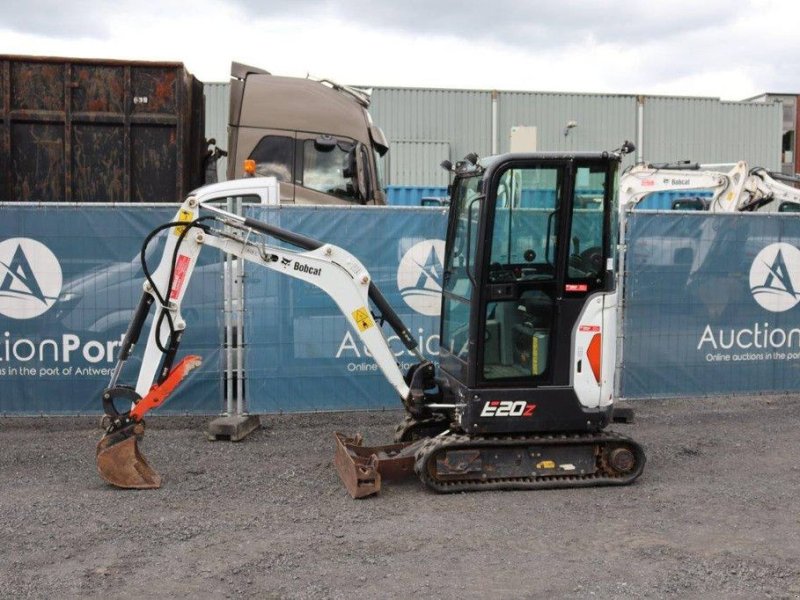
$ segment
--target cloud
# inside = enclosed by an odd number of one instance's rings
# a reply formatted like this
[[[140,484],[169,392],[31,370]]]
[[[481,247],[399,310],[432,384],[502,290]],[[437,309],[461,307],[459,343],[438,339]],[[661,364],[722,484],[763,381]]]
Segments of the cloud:
[[[683,0],[643,2],[639,0],[493,0],[435,0],[291,0],[116,0],[112,3],[83,0],[29,0],[4,13],[0,28],[3,32],[0,51],[8,53],[182,61],[204,81],[227,81],[230,60],[258,65],[279,74],[304,75],[309,72],[356,84],[497,89],[707,95],[735,99],[767,91],[800,92],[800,37],[796,34],[800,5],[796,0]]]
[[[51,37],[87,37],[106,38],[111,34],[106,22],[109,11],[113,9],[114,3],[95,3],[88,0],[72,0],[68,2],[56,0],[29,0],[19,4],[12,9],[6,6],[0,26],[6,29],[18,32]]]
[[[115,0],[111,1],[85,0],[26,0],[15,5],[13,10],[6,8],[0,21],[0,28],[18,33],[53,38],[70,39],[74,38],[108,40],[115,34],[115,23],[121,17],[129,18],[132,23],[140,22],[142,26],[140,33],[144,41],[153,42],[146,37],[149,23],[160,20],[172,20],[174,28],[180,28],[182,18],[193,14],[199,7],[208,11],[209,22],[213,22],[212,5],[205,0],[194,2],[187,0]],[[214,4],[217,10],[222,10],[226,3],[216,0]]]
[[[509,0],[482,1],[428,0],[357,0],[336,2],[329,0],[296,0],[290,3],[283,0],[231,0],[249,14],[266,18],[325,17],[363,24],[368,27],[420,36],[433,34],[531,49],[542,49],[579,44],[591,39],[594,43],[627,46],[656,38],[665,39],[703,30],[712,25],[719,27],[736,20],[736,13],[729,10],[730,3],[720,0],[708,0],[702,3],[691,0],[675,0],[669,3],[645,2],[638,0],[618,0],[614,2],[596,2],[584,0],[537,1]]]
[[[301,24],[310,20],[343,24],[372,32],[385,32],[402,36],[416,44],[429,43],[434,39],[451,40],[462,52],[450,60],[469,63],[476,55],[494,50],[501,55],[509,52],[521,58],[517,65],[497,64],[491,69],[505,71],[544,66],[533,89],[552,89],[553,74],[546,64],[572,69],[578,78],[586,66],[608,82],[601,90],[637,93],[671,89],[674,94],[701,94],[735,98],[743,88],[786,89],[800,88],[797,64],[800,53],[800,39],[793,30],[800,19],[800,6],[791,0],[682,0],[664,1],[618,0],[610,2],[579,0],[542,1],[496,0],[492,2],[465,0],[407,0],[401,3],[394,0],[298,0],[288,3],[282,0],[229,0],[238,10],[264,22],[284,20]],[[409,42],[397,48],[384,43],[373,49],[394,68],[405,59]],[[335,25],[331,26],[331,39],[344,48],[348,39],[357,40],[340,36]],[[494,72],[473,72],[472,80],[492,81]],[[576,81],[568,89],[595,90]],[[491,87],[490,83],[472,83],[461,87]],[[446,63],[440,55],[436,62],[443,71]],[[569,74],[559,73],[555,80],[562,81]]]

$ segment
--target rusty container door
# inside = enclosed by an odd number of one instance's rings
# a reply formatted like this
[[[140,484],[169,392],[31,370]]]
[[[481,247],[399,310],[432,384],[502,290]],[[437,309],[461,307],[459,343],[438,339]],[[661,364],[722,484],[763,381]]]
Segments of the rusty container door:
[[[204,145],[204,114],[202,85],[179,63],[158,63],[9,56],[0,57],[0,201],[69,202],[178,202],[192,189],[202,184]]]

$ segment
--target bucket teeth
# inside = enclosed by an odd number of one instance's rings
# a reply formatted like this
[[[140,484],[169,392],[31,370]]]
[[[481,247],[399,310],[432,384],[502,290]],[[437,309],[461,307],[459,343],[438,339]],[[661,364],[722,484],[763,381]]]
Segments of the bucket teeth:
[[[141,438],[144,431],[142,423],[136,423],[115,432],[108,433],[97,443],[96,462],[99,474],[106,482],[119,488],[134,489],[153,489],[161,487],[161,477],[149,464],[138,449],[137,438]]]

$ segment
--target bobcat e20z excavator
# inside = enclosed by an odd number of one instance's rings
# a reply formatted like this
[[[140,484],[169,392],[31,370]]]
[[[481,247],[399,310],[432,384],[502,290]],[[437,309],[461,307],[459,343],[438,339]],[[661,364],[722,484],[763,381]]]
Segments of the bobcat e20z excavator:
[[[396,430],[396,444],[371,448],[363,446],[361,436],[335,435],[334,465],[353,498],[378,493],[382,480],[416,473],[425,485],[438,492],[629,484],[640,475],[646,460],[641,446],[629,438],[604,430],[612,419],[618,294],[616,184],[621,154],[633,149],[627,142],[616,152],[509,154],[478,161],[475,155],[448,167],[454,174],[444,263],[439,369],[417,352],[416,341],[381,294],[359,260],[340,248],[218,209],[196,194],[184,201],[175,219],[150,233],[141,252],[159,231],[168,231],[162,261],[151,275],[145,264],[144,293],[126,335],[103,404],[111,423],[96,449],[100,476],[117,487],[158,488],[161,479],[140,454],[137,443],[144,431],[143,415],[158,406],[200,359],[190,355],[173,367],[184,326],[180,305],[202,247],[215,247],[248,261],[311,283],[330,295],[400,397],[408,415]],[[152,308],[156,307],[135,388],[118,382]],[[420,361],[402,374],[379,325],[385,321]],[[131,403],[130,411],[118,412],[115,401]],[[274,239],[298,248],[294,251],[275,246]]]

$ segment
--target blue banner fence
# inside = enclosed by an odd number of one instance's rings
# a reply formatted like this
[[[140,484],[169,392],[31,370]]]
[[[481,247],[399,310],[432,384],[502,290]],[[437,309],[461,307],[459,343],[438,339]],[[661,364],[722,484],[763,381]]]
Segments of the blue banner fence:
[[[624,397],[639,398],[666,396],[800,391],[800,268],[800,220],[796,216],[760,214],[710,214],[701,212],[643,213],[632,212],[628,222],[626,265],[626,286],[623,310],[621,377],[621,392]]]
[[[174,219],[176,206],[114,205],[36,205],[0,204],[0,414],[102,414],[101,392],[107,386],[120,344],[142,292],[144,277],[139,258],[142,243],[148,233],[158,225]],[[222,395],[221,342],[222,331],[223,273],[220,251],[208,250],[202,257],[186,297],[184,316],[190,324],[182,343],[181,352],[201,354],[205,362],[164,407],[163,413],[218,412]],[[125,367],[122,380],[135,384],[140,358],[135,354]],[[154,243],[148,252],[149,266],[154,269],[161,257],[161,244]],[[145,333],[138,346],[144,347]]]
[[[800,382],[800,218],[788,216],[634,212],[628,220],[625,294],[621,332],[620,391],[625,398],[798,391]],[[0,414],[101,414],[100,394],[107,384],[120,341],[141,293],[143,276],[139,262],[140,247],[148,231],[174,217],[175,205],[38,205],[0,204]],[[394,408],[400,406],[394,393],[328,296],[314,287],[247,264],[245,271],[245,387],[251,413]],[[362,260],[375,281],[418,338],[424,353],[435,360],[438,352],[438,296],[443,255],[446,214],[443,209],[401,208],[258,207],[246,207],[246,215],[344,247]],[[207,248],[191,282],[182,310],[188,324],[180,354],[199,353],[205,361],[158,412],[162,414],[216,414],[223,409],[224,270],[220,252]],[[400,364],[413,361],[398,340],[389,340]],[[135,383],[137,360],[134,354],[121,379]],[[162,253],[158,243],[148,251],[149,264],[156,265]]]

